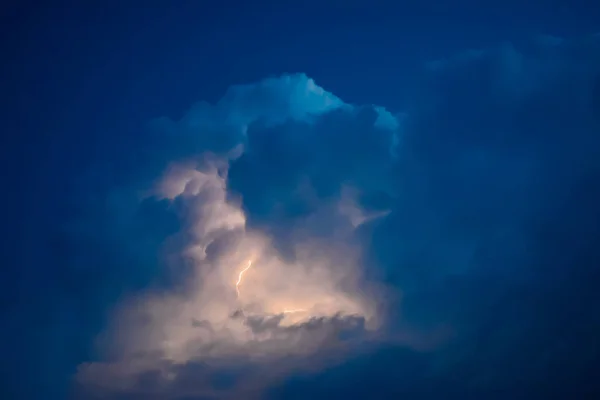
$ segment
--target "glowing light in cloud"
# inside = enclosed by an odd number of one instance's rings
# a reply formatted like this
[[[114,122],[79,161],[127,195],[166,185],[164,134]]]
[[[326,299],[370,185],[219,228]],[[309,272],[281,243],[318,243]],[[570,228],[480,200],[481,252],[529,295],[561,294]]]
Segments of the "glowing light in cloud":
[[[247,266],[242,270],[240,272],[238,275],[237,283],[235,284],[236,292],[239,299],[240,294],[239,289],[239,285],[241,284],[243,277],[244,273],[252,266],[252,261],[249,261]]]
[[[300,341],[290,338],[295,346],[281,346],[287,335],[297,335],[284,328],[300,325],[316,318],[360,317],[365,319],[368,327],[377,327],[376,301],[363,293],[360,283],[361,266],[357,263],[359,250],[340,239],[304,239],[296,244],[296,258],[292,263],[282,259],[264,234],[246,228],[246,218],[239,204],[227,198],[227,163],[219,159],[206,162],[187,162],[171,166],[157,186],[157,196],[169,198],[177,202],[185,226],[181,235],[187,239],[181,253],[194,266],[184,294],[151,293],[124,304],[114,332],[113,343],[123,343],[121,354],[126,358],[131,354],[157,354],[176,363],[205,358],[224,357],[235,354],[271,357],[288,353],[301,354],[314,351],[317,344],[325,338]],[[338,205],[338,213],[347,219],[345,206]],[[355,225],[349,222],[348,229],[353,230]]]
[[[299,236],[293,240],[294,261],[282,258],[268,234],[250,228],[240,199],[233,198],[228,188],[229,163],[247,151],[239,142],[229,153],[218,155],[206,153],[172,163],[158,181],[150,195],[160,199],[168,199],[179,214],[182,228],[173,241],[180,244],[172,257],[191,269],[180,289],[161,292],[149,291],[122,302],[113,319],[113,324],[103,336],[104,349],[112,363],[98,363],[81,370],[80,377],[104,386],[108,382],[120,382],[148,370],[161,371],[164,378],[174,376],[171,366],[197,362],[222,364],[237,359],[263,361],[318,354],[323,348],[338,343],[340,330],[351,329],[376,330],[382,322],[378,311],[379,299],[362,280],[361,248],[352,238],[356,228],[373,219],[383,217],[385,213],[365,214],[354,200],[358,193],[345,190],[342,197],[329,199],[318,205],[320,215],[332,216],[335,234],[330,237]],[[247,86],[232,89],[216,106],[214,116],[192,118],[194,125],[210,128],[218,125],[222,114],[227,116],[227,122],[245,133],[249,123],[256,119],[272,124],[288,120],[309,120],[337,108],[353,109],[334,96],[324,91],[303,75],[276,80],[268,80],[258,85],[274,103],[261,108],[263,103],[248,101],[257,89]],[[244,109],[238,105],[256,104],[258,108]],[[301,223],[292,229],[302,231]]]
[[[306,312],[306,310],[304,309],[284,309],[283,312],[285,314],[291,313]]]

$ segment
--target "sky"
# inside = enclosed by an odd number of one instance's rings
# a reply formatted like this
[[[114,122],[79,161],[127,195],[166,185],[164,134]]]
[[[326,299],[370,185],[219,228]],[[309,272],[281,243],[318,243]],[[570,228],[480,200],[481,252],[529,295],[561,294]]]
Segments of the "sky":
[[[600,358],[600,234],[600,12],[584,1],[541,6],[507,1],[477,7],[461,2],[416,3],[383,1],[223,2],[218,6],[204,1],[152,2],[144,4],[57,2],[13,2],[0,8],[2,114],[1,156],[4,182],[0,294],[1,395],[8,399],[134,399],[430,399],[583,398],[600,394],[595,368]]]

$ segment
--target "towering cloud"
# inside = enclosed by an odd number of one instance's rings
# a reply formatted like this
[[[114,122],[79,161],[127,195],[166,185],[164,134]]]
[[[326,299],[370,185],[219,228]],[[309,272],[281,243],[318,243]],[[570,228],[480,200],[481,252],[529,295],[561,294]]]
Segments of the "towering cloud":
[[[292,75],[251,85],[233,87],[216,106],[196,106],[180,122],[158,121],[170,136],[187,135],[186,140],[201,142],[201,150],[172,161],[145,195],[158,201],[167,200],[181,222],[181,230],[171,238],[170,257],[171,268],[188,268],[180,285],[163,291],[149,290],[131,297],[119,307],[112,326],[103,337],[106,361],[83,366],[78,377],[84,385],[108,391],[137,390],[135,382],[150,370],[155,372],[157,391],[181,392],[181,366],[208,363],[227,369],[244,360],[266,370],[265,363],[277,363],[282,370],[337,357],[349,343],[374,338],[383,323],[384,291],[366,280],[362,243],[356,229],[386,216],[388,211],[363,209],[359,195],[382,189],[371,174],[382,177],[392,157],[398,130],[394,117],[379,108],[349,106],[302,75]],[[192,389],[201,394],[215,389],[203,383]],[[371,171],[358,171],[359,166],[371,166]],[[243,386],[250,383],[242,379],[238,384]]]
[[[393,114],[379,106],[347,104],[303,75],[289,75],[231,88],[217,104],[198,103],[179,122],[161,118],[153,123],[154,135],[139,146],[144,151],[125,186],[110,197],[118,210],[114,232],[130,232],[132,209],[156,206],[158,215],[176,215],[179,225],[160,246],[171,282],[133,292],[118,304],[110,325],[99,340],[101,358],[80,366],[77,378],[84,393],[120,394],[126,398],[178,398],[201,395],[210,398],[248,398],[264,396],[267,386],[280,385],[274,397],[313,398],[323,379],[335,386],[336,397],[369,396],[374,385],[396,396],[414,393],[470,393],[486,399],[496,388],[515,389],[524,375],[534,383],[526,390],[541,394],[540,377],[564,372],[559,366],[575,354],[577,368],[588,371],[582,343],[593,342],[583,330],[598,296],[589,284],[598,273],[589,260],[597,260],[598,192],[600,46],[596,36],[574,41],[543,37],[526,43],[470,52],[428,64],[413,102],[404,114]],[[292,372],[305,374],[301,384],[286,381]],[[338,376],[359,377],[361,388]],[[552,335],[561,325],[577,330]],[[324,365],[333,368],[319,376]]]

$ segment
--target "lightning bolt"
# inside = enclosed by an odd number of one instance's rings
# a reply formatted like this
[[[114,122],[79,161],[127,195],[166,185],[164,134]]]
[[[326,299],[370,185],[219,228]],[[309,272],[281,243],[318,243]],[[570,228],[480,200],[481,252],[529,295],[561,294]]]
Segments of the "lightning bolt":
[[[243,280],[244,273],[252,266],[252,260],[250,260],[247,266],[239,272],[237,280],[235,286],[237,297],[239,298],[240,294],[239,287],[241,284]],[[285,314],[297,313],[301,312],[305,312],[308,310],[304,309],[284,309],[282,313]]]
[[[235,286],[236,288],[237,297],[239,297],[240,294],[239,289],[239,285],[241,284],[243,277],[244,273],[252,266],[252,261],[249,261],[247,266],[242,270],[240,272]]]
[[[303,309],[284,309],[283,312],[283,314],[294,313],[300,312],[304,312],[307,310]]]

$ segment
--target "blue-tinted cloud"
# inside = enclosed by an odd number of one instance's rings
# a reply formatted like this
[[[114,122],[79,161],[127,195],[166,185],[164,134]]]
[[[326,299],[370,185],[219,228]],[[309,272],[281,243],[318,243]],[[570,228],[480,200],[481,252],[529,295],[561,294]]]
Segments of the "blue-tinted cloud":
[[[139,154],[135,163],[120,162],[118,186],[108,184],[96,189],[79,222],[68,227],[74,266],[86,266],[85,275],[98,276],[90,293],[79,295],[99,311],[117,297],[110,283],[119,280],[131,299],[120,300],[118,326],[100,339],[102,352],[85,360],[77,377],[84,393],[112,392],[126,398],[205,396],[217,398],[259,396],[294,398],[408,397],[413,398],[520,398],[564,391],[564,396],[590,391],[593,362],[599,357],[596,340],[598,261],[600,154],[600,45],[596,36],[575,40],[545,38],[468,53],[428,64],[411,107],[396,114],[377,106],[347,104],[303,75],[291,75],[231,88],[218,103],[196,105],[179,121],[158,119],[145,139],[124,144],[114,155]],[[269,284],[268,290],[245,288],[253,297],[244,308],[236,309],[235,277],[247,254],[259,248],[266,274],[247,275],[253,284]],[[302,301],[309,297],[310,314],[286,321],[282,300]],[[70,322],[67,317],[53,342],[63,343]],[[98,182],[92,177],[112,175],[102,170],[81,179],[85,182]],[[284,276],[295,282],[278,294]],[[311,261],[319,279],[308,273]],[[367,322],[373,316],[378,320],[372,329]]]
[[[171,237],[165,266],[176,270],[180,284],[162,291],[152,288],[123,300],[102,342],[103,361],[82,366],[77,379],[85,389],[133,395],[147,390],[134,383],[141,377],[154,370],[157,393],[216,394],[210,379],[199,379],[193,387],[182,388],[182,376],[199,363],[216,364],[218,372],[245,361],[264,378],[241,375],[220,396],[238,395],[261,390],[292,369],[312,369],[340,357],[364,341],[382,340],[379,330],[385,323],[386,291],[362,278],[367,270],[359,228],[387,216],[387,210],[361,207],[361,195],[390,191],[389,175],[400,127],[393,116],[381,108],[347,105],[303,75],[293,75],[233,88],[215,106],[204,104],[194,108],[180,121],[158,120],[154,125],[162,136],[155,159],[146,158],[140,176],[147,176],[147,165],[164,165],[164,170],[152,185],[139,192],[150,201],[167,202],[180,221],[179,233]],[[117,192],[122,196],[143,189],[137,181]],[[277,375],[268,371],[277,364]],[[410,346],[410,336],[401,340]],[[381,181],[372,178],[373,173],[381,177]]]

